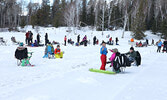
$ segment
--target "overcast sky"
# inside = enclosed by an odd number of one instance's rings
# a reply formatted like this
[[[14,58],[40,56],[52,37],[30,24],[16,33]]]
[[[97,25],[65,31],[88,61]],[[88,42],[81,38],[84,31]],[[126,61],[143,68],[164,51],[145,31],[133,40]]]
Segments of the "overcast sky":
[[[26,4],[27,4],[31,1],[33,3],[42,3],[42,0],[17,0],[18,2],[22,2],[21,1],[25,3]],[[50,0],[51,5],[53,2],[53,0]]]

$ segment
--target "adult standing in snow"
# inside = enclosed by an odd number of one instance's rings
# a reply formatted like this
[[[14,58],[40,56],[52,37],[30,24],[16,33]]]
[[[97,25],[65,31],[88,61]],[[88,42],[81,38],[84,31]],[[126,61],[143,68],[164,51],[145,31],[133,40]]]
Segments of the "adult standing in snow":
[[[147,38],[146,41],[147,47],[149,44],[149,40]]]
[[[154,45],[154,39],[152,39],[152,44],[150,45]]]
[[[108,52],[106,47],[106,43],[104,41],[102,44],[102,48],[100,50],[101,58],[101,62],[102,64],[100,70],[105,70],[106,62],[107,58],[107,54]]]
[[[166,40],[162,43],[164,44],[163,51],[166,51],[167,54],[167,39],[164,39]]]
[[[67,38],[65,35],[64,40],[64,44],[66,47]]]
[[[46,32],[45,37],[45,45],[49,44],[48,43],[48,34]]]
[[[40,42],[40,37],[41,37],[38,32],[37,37],[37,42],[38,46]]]
[[[29,31],[25,34],[26,38],[25,40],[26,44],[28,44],[29,36]]]
[[[161,48],[163,43],[162,42],[160,39],[157,44],[158,47],[157,52],[161,52]]]
[[[96,43],[96,39],[97,40],[96,36],[94,36],[93,41],[93,45],[97,44]]]
[[[29,33],[29,44],[27,45],[31,45],[33,42],[33,34],[30,30]]]
[[[78,35],[77,38],[77,43],[80,43],[80,35]]]
[[[116,40],[116,45],[119,45],[118,42],[119,41],[117,36],[116,38],[115,42]]]

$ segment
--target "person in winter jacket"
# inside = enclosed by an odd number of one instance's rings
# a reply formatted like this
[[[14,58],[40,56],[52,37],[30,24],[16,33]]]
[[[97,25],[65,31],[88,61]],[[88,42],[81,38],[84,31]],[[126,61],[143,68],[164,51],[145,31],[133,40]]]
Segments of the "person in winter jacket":
[[[163,44],[161,40],[159,40],[157,44],[158,47],[157,52],[161,52],[161,48]]]
[[[33,34],[30,30],[29,35],[29,41],[28,45],[31,45],[33,42]]]
[[[48,56],[47,50],[48,46],[49,45],[46,45],[44,54],[43,58],[47,58]]]
[[[45,45],[47,45],[49,41],[48,38],[48,34],[46,32],[45,37]]]
[[[152,39],[152,44],[150,45],[154,45],[154,39]]]
[[[40,37],[41,37],[38,32],[37,37],[37,43],[39,46],[40,42]]]
[[[113,53],[109,59],[111,63],[111,66],[113,66],[113,61],[115,60],[116,54],[118,51],[118,49],[116,48],[111,50],[109,50]]]
[[[78,35],[77,38],[77,43],[80,43],[80,35]]]
[[[29,31],[25,34],[26,38],[25,40],[26,44],[28,44],[29,36]]]
[[[96,38],[97,40],[96,36],[94,36],[93,41],[93,45],[97,44],[96,43]]]
[[[105,70],[106,62],[107,58],[107,54],[108,52],[106,47],[106,43],[104,42],[103,41],[102,46],[100,50],[101,58],[101,62],[102,64],[100,70]]]
[[[116,40],[116,45],[119,45],[118,42],[119,41],[117,36],[116,38],[115,42]]]
[[[112,37],[110,37],[109,40],[109,44],[113,43],[112,42]]]
[[[15,52],[15,58],[19,60],[20,60],[21,64],[21,66],[27,66],[31,65],[29,61],[30,58],[28,56],[28,51],[27,47],[24,47],[24,44],[22,42],[19,44],[19,48],[18,46]]]
[[[54,49],[53,45],[49,42],[47,48],[47,53],[51,55],[55,54],[54,53]]]
[[[99,44],[99,40],[97,38],[96,44],[98,45]]]
[[[165,39],[164,43],[163,41],[164,46],[163,49],[163,53],[165,50],[167,54],[167,39]]]
[[[87,36],[85,35],[82,41],[85,47],[86,45],[87,47],[88,39],[87,41]]]
[[[67,38],[65,35],[64,40],[64,44],[66,47]]]
[[[147,47],[149,44],[149,40],[147,38],[146,41]]]
[[[63,58],[63,52],[61,52],[60,45],[57,45],[57,47],[54,52],[56,58]]]
[[[129,52],[125,54],[128,55],[129,55],[129,61],[134,62],[136,57],[137,57],[136,51],[135,51],[133,47],[131,47]]]

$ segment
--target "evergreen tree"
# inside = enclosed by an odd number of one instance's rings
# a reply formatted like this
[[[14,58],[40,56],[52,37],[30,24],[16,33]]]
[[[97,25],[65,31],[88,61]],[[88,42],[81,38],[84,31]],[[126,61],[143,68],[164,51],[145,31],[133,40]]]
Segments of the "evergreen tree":
[[[167,39],[167,21],[165,20],[163,20],[161,26],[161,31],[160,32],[162,33],[162,37],[165,39]]]
[[[145,20],[142,19],[146,19],[144,17],[143,9],[144,11],[144,3],[146,3],[146,1],[145,0],[141,0],[140,3],[139,7],[137,11],[136,17],[135,17],[131,27],[132,27],[132,31],[134,32],[133,37],[134,35],[134,38],[139,40],[144,38],[145,37],[144,32],[146,29],[146,27]]]
[[[90,0],[88,4],[90,5],[90,6],[87,16],[87,24],[93,26],[94,26],[95,21],[95,17],[94,8],[93,0]]]
[[[40,10],[42,10],[38,12],[40,13],[39,16],[40,14],[39,19],[40,17],[39,22],[40,27],[41,26],[45,26],[49,25],[51,21],[50,22],[51,17],[50,19],[51,16],[50,13],[51,15],[50,10],[50,1],[48,0],[42,0],[42,6]]]
[[[81,21],[84,23],[86,24],[82,24],[80,25],[82,26],[86,26],[84,25],[87,24],[87,8],[86,10],[87,6],[86,8],[87,4],[87,0],[82,0],[82,10]]]

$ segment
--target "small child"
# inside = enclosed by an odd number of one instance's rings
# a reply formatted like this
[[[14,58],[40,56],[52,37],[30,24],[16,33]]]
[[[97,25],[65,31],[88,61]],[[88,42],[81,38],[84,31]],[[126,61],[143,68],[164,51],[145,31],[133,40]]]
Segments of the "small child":
[[[113,61],[115,60],[116,54],[118,51],[118,49],[116,48],[111,50],[110,50],[113,54],[111,56],[109,60],[111,61],[111,66],[113,66]]]
[[[102,44],[102,48],[100,50],[101,56],[101,60],[102,64],[100,70],[105,70],[106,62],[107,58],[107,54],[108,52],[106,46],[106,44],[103,40]]]
[[[57,47],[54,52],[55,53],[55,57],[58,58],[63,58],[63,52],[61,52],[60,45],[57,45]]]

